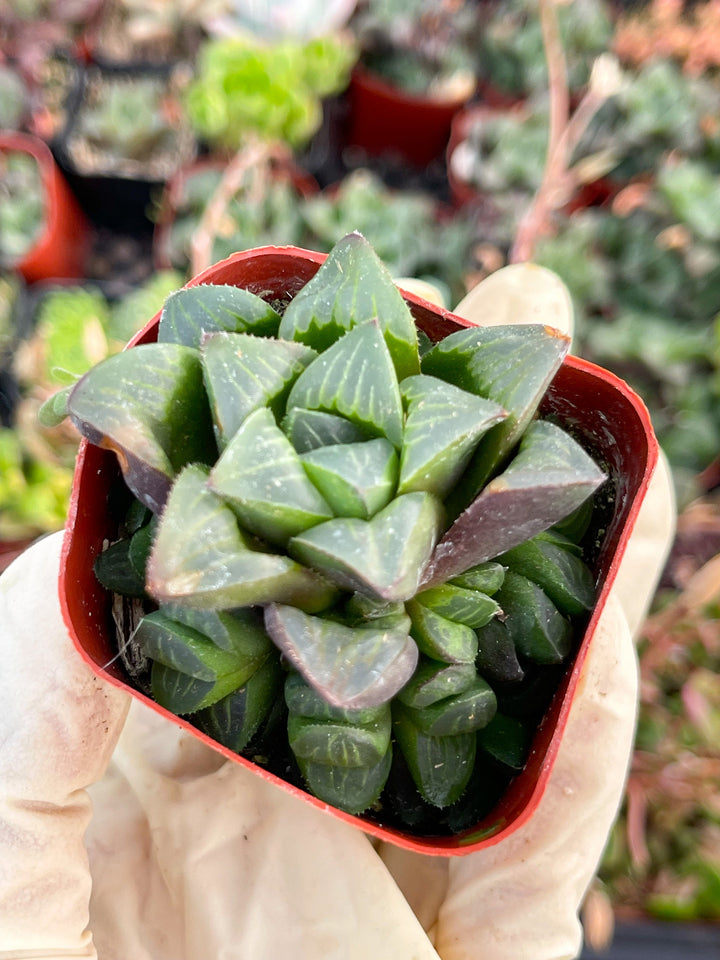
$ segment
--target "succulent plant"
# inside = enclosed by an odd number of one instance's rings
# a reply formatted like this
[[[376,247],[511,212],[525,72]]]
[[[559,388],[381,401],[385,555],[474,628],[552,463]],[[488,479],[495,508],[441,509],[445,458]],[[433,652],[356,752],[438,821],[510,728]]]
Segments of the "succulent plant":
[[[0,151],[0,265],[6,267],[16,266],[31,249],[39,238],[45,222],[45,192],[40,169],[36,160],[30,154],[20,150]]]
[[[538,406],[568,349],[568,338],[539,324],[461,329],[435,344],[419,334],[403,297],[369,243],[356,232],[339,241],[315,275],[285,304],[272,303],[234,286],[192,284],[168,297],[159,321],[156,343],[143,343],[104,361],[51,403],[51,415],[67,414],[89,441],[116,451],[130,495],[115,542],[97,557],[96,575],[105,588],[129,598],[143,613],[119,640],[119,650],[136,683],[167,709],[192,721],[226,747],[264,761],[326,802],[354,814],[372,809],[418,830],[453,832],[469,825],[523,765],[532,731],[594,599],[594,582],[582,547],[604,474],[584,448],[557,421],[536,417]]]

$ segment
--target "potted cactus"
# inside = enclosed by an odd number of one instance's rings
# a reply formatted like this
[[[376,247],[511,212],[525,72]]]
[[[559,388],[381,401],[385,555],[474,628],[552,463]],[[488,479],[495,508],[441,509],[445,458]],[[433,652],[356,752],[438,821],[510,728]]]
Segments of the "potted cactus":
[[[104,362],[51,402],[47,416],[69,416],[88,440],[79,454],[59,589],[66,621],[79,649],[95,670],[173,718],[228,757],[370,833],[427,853],[465,853],[514,829],[538,801],[555,755],[580,667],[653,464],[656,450],[641,403],[612,376],[567,358],[568,339],[541,325],[476,329],[414,297],[403,298],[367,241],[351,233],[325,256],[286,247],[240,253],[201,274],[170,299],[129,349]]]

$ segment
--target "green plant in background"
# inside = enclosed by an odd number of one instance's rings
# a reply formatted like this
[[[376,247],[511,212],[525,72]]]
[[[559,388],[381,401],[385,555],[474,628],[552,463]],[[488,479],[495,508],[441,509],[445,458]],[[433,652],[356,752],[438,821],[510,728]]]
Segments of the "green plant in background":
[[[686,76],[678,66],[667,60],[653,60],[634,71],[626,72],[620,91],[601,108],[582,140],[580,149],[584,155],[595,154],[604,157],[604,171],[621,182],[639,174],[654,174],[657,167],[671,151],[678,151],[685,155],[710,158],[717,155],[717,134],[713,135],[717,90],[715,83],[707,79]]]
[[[621,194],[612,209],[589,210],[559,223],[556,235],[538,243],[536,261],[555,270],[566,282],[576,304],[578,317],[578,350],[589,359],[613,369],[631,383],[648,405],[658,437],[670,460],[682,504],[696,493],[692,479],[714,459],[720,446],[720,369],[714,349],[714,324],[720,302],[720,244],[712,218],[712,206],[716,201],[712,183],[691,160],[665,164],[658,171],[657,188],[629,189],[627,211]]]
[[[0,271],[0,371],[6,367],[10,358],[18,336],[17,325],[17,308],[22,289],[22,282],[19,275],[11,271]]]
[[[377,175],[368,170],[356,170],[345,178],[336,189],[327,190],[302,202],[301,210],[308,232],[305,245],[328,252],[347,233],[356,230],[363,234],[394,277],[414,277],[430,281],[441,291],[448,306],[459,301],[466,291],[465,281],[471,262],[476,230],[472,217],[461,214],[445,217],[433,197],[420,191],[395,191],[385,186]]]
[[[411,94],[454,99],[460,93],[470,97],[476,85],[476,64],[474,50],[477,41],[479,22],[474,3],[443,0],[417,0],[387,3],[382,0],[364,0],[359,3],[351,21],[351,26],[357,38],[364,66],[390,83]]]
[[[236,251],[271,244],[301,244],[304,232],[300,195],[285,171],[263,171],[259,163],[247,170],[243,178],[243,184],[228,200],[212,241],[211,261],[216,262]],[[176,269],[187,271],[192,259],[192,243],[208,204],[218,187],[223,175],[223,169],[220,165],[192,170],[183,180],[181,193],[174,207],[172,219],[164,241],[163,254]],[[162,218],[164,211],[158,210],[155,217]]]
[[[145,284],[116,303],[109,303],[100,291],[88,284],[50,290],[41,297],[36,313],[33,335],[18,345],[13,337],[12,371],[20,386],[20,400],[12,415],[11,427],[0,430],[0,538],[9,539],[34,535],[62,528],[65,520],[79,436],[69,424],[52,429],[42,429],[37,416],[39,407],[59,385],[73,383],[96,362],[118,351],[146,320],[160,309],[166,297],[181,281],[179,274],[169,271],[153,275]],[[0,282],[0,312],[3,287]],[[2,354],[2,336],[0,332],[0,358]],[[6,282],[16,287],[11,276]]]
[[[286,776],[287,758],[311,793],[347,811],[360,812],[382,803],[383,817],[422,830],[453,832],[478,821],[524,762],[530,738],[595,596],[583,545],[597,537],[592,496],[605,476],[575,439],[557,424],[534,415],[569,346],[566,337],[539,325],[461,329],[434,346],[423,339],[423,358],[411,313],[381,262],[359,233],[338,242],[318,272],[278,313],[266,301],[234,286],[193,286],[171,295],[161,315],[157,342],[125,351],[99,365],[45,408],[51,418],[66,414],[89,439],[117,451],[132,498],[117,541],[97,558],[96,575],[108,589],[144,600],[146,612],[127,641],[146,664],[133,678],[167,708],[193,722],[231,749],[263,755]]]
[[[0,151],[0,267],[11,267],[21,261],[39,239],[45,222],[45,192],[39,167],[35,159],[23,151]]]
[[[717,627],[720,610],[716,601],[708,604],[689,588],[676,597],[662,597],[656,613],[647,621],[639,647],[643,684],[637,743],[625,806],[614,830],[601,867],[601,876],[619,902],[640,909],[667,921],[720,920],[720,874],[717,852],[720,829],[720,812],[716,787],[720,773],[720,636]]]
[[[24,82],[13,68],[0,62],[0,130],[14,130],[19,129],[28,109],[28,93]]]
[[[71,119],[64,147],[76,168],[83,173],[95,173],[163,180],[194,156],[195,144],[188,124],[183,114],[181,95],[188,79],[184,70],[178,69],[169,77],[148,73],[118,76],[90,67],[86,75],[82,102]]]
[[[207,26],[227,10],[228,4],[223,0],[156,0],[151,5],[142,0],[113,0],[105,5],[102,18],[93,45],[95,54],[107,61],[163,64],[187,58],[192,59],[205,34]]]
[[[546,57],[536,0],[511,0],[500,5],[492,5],[477,38],[480,54],[476,54],[480,76],[492,89],[509,97],[520,98],[546,91],[548,84]],[[568,84],[572,92],[581,91],[587,84],[594,59],[610,48],[613,31],[612,17],[604,0],[572,0],[572,2],[556,4],[556,10],[568,71]]]
[[[190,119],[198,135],[216,149],[237,151],[249,137],[283,141],[293,148],[303,146],[319,128],[322,118],[322,98],[341,91],[346,85],[356,56],[354,48],[345,37],[330,36],[302,42],[287,40],[272,44],[239,37],[208,40],[199,54],[196,76],[187,93],[186,102]]]

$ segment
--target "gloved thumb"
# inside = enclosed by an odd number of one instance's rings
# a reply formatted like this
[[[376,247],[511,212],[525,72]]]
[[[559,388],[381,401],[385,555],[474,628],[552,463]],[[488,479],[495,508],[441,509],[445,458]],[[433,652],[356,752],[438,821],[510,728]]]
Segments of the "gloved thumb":
[[[11,565],[0,579],[0,704],[0,960],[91,957],[96,955],[87,926],[91,880],[82,837],[90,817],[90,802],[85,788],[103,775],[127,714],[130,698],[96,678],[72,646],[61,615],[56,589],[62,537],[56,534],[35,544]]]

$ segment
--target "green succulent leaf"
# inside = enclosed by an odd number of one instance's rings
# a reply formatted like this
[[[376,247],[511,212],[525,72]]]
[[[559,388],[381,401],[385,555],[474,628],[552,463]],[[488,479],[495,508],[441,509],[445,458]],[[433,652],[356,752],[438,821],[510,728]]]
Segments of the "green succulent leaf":
[[[550,422],[538,420],[529,425],[520,443],[519,451],[504,472],[489,483],[483,491],[452,525],[438,545],[424,577],[424,583],[428,585],[444,582],[483,562],[496,557],[548,528],[572,512],[607,479],[592,459],[568,433]]]
[[[47,428],[51,429],[61,424],[67,417],[69,413],[68,406],[68,398],[73,388],[73,384],[71,384],[53,394],[46,400],[40,406],[37,413],[38,420],[41,425]]]
[[[381,722],[386,717],[387,703],[361,708],[344,708],[332,705],[304,680],[298,672],[292,672],[287,675],[284,688],[285,701],[290,713],[302,717],[318,720],[329,720],[362,726]]]
[[[133,642],[139,646],[146,657],[187,675],[206,681],[216,681],[232,675],[234,684],[233,689],[242,685],[257,669],[266,658],[269,652],[267,647],[257,656],[245,656],[234,650],[223,650],[202,633],[169,617],[161,611],[156,611],[143,617],[132,635]]]
[[[518,652],[529,659],[541,664],[553,664],[562,662],[570,652],[572,647],[573,633],[570,621],[563,616],[539,586],[519,574],[508,570],[503,586],[496,596],[504,611],[507,630]]]
[[[505,574],[505,567],[499,562],[488,561],[471,568],[459,576],[454,578],[450,582],[454,585],[481,592],[491,596],[495,594],[502,584]]]
[[[412,621],[411,635],[422,653],[433,659],[450,663],[472,663],[476,657],[478,646],[477,635],[471,627],[447,618],[423,605],[416,600],[406,602],[405,607]]]
[[[355,517],[367,520],[389,503],[396,489],[398,473],[398,457],[394,447],[384,437],[363,442],[321,447],[303,454],[301,460],[308,476],[338,517]]]
[[[271,642],[265,630],[261,611],[251,608],[228,611],[216,610],[200,610],[177,603],[163,605],[162,611],[166,616],[203,634],[224,651],[233,652],[240,656],[259,659],[267,655],[271,648]]]
[[[570,339],[550,328],[532,324],[475,327],[455,332],[437,344],[423,359],[422,372],[439,378],[477,395],[500,404],[507,412],[507,417],[487,434],[479,445],[461,486],[451,499],[450,510],[454,515],[470,502],[512,450],[535,413],[540,402],[569,349]]]
[[[329,764],[344,767],[371,767],[382,761],[390,747],[391,727],[391,708],[386,704],[383,713],[376,721],[363,725],[330,720],[320,720],[290,714],[288,721],[288,737],[291,748],[296,758],[315,763]]]
[[[430,610],[448,619],[475,629],[481,628],[502,611],[496,600],[481,592],[460,587],[449,583],[423,591],[417,595],[417,601]]]
[[[281,427],[298,453],[302,454],[320,447],[365,441],[369,438],[367,432],[343,417],[317,410],[309,410],[299,407],[292,407],[282,420]]]
[[[591,609],[595,601],[595,583],[591,571],[581,558],[559,545],[554,539],[543,533],[515,547],[498,558],[503,564],[537,584],[561,612],[571,616],[580,615]]]
[[[299,456],[267,408],[260,408],[247,416],[211,471],[209,481],[210,488],[227,502],[240,519],[245,528],[266,540],[284,546],[289,538],[333,516],[333,512],[306,474]]]
[[[223,450],[248,415],[259,408],[268,407],[278,416],[283,412],[285,399],[293,382],[316,355],[315,351],[301,344],[254,336],[249,334],[215,333],[202,340],[201,353],[205,382],[212,410],[218,445]]]
[[[293,538],[288,545],[289,553],[303,563],[315,569],[340,586],[388,601],[409,599],[415,594],[423,571],[439,535],[443,518],[442,504],[429,493],[413,493],[398,497],[371,519],[339,518],[322,523]]]
[[[298,763],[302,774],[312,794],[327,803],[352,814],[360,814],[376,803],[386,783],[392,763],[392,749],[388,748],[387,754],[377,763],[371,766],[351,767],[316,763],[300,759]]]
[[[417,666],[418,650],[408,633],[405,618],[396,618],[396,625],[352,627],[318,617],[308,615],[287,604],[270,604],[265,611],[265,626],[273,641],[309,684],[333,706],[354,709],[377,706],[391,699],[408,680]]]
[[[158,332],[158,341],[181,344],[199,349],[205,334],[219,331],[251,333],[263,337],[272,337],[276,335],[280,324],[280,316],[269,304],[249,291],[230,285],[202,284],[183,288],[170,295],[166,301],[161,314]]]
[[[473,732],[487,725],[494,716],[497,709],[497,700],[494,692],[482,677],[475,676],[474,680],[460,692],[419,708],[407,705],[407,715],[418,730],[427,736],[454,736]]]
[[[207,485],[208,470],[198,466],[188,466],[176,481],[161,519],[148,566],[147,591],[161,604],[178,603],[201,609],[221,610],[280,601],[292,603],[312,612],[323,609],[333,601],[336,592],[326,581],[284,556],[259,551],[240,530],[234,512]]]
[[[410,311],[387,269],[367,241],[359,233],[351,233],[337,243],[315,276],[296,295],[285,312],[279,330],[279,337],[301,341],[319,351],[327,350],[335,341],[350,329],[369,320],[379,320],[399,380],[418,373],[420,369],[416,330]]]
[[[390,356],[377,321],[372,320],[352,329],[317,357],[303,372],[293,385],[288,400],[288,408],[302,407],[343,416],[373,436],[384,436],[398,449],[402,443],[403,421],[402,401],[397,380]]]
[[[412,678],[398,694],[397,698],[408,707],[420,709],[451,696],[462,693],[474,684],[476,677],[474,663],[442,663],[427,659],[421,661]]]
[[[475,733],[445,736],[429,736],[421,732],[412,721],[409,709],[396,703],[393,713],[393,732],[418,790],[423,798],[432,805],[441,808],[447,807],[460,798],[468,783],[473,770],[476,754],[476,737]]]
[[[106,589],[126,596],[140,598],[145,597],[145,583],[144,570],[138,570],[130,560],[130,539],[126,538],[111,545],[97,556],[94,565],[94,573],[101,585]]]
[[[465,469],[479,440],[491,427],[507,416],[500,406],[431,376],[418,375],[405,379],[401,384],[401,393],[406,409],[406,419],[400,468],[399,493],[426,490],[443,499],[455,485]]]
[[[282,670],[277,656],[269,656],[244,684],[239,688],[198,713],[194,719],[195,724],[204,732],[223,745],[238,753],[245,749],[254,736],[269,713],[278,695],[282,677]]]
[[[110,357],[95,366],[76,383],[68,399],[68,408],[73,424],[91,443],[115,451],[127,485],[138,499],[156,514],[165,503],[173,478],[186,464],[191,462],[212,463],[216,455],[210,411],[203,384],[199,353],[194,348],[166,343],[141,345]]]
[[[478,672],[491,683],[515,683],[523,679],[525,673],[519,661],[517,651],[511,635],[505,622],[495,618],[482,628],[477,631],[477,653],[475,663]]]
[[[478,747],[497,761],[515,771],[520,771],[524,766],[527,759],[530,743],[529,731],[525,724],[519,719],[497,713],[488,724],[477,732]]]
[[[237,687],[234,674],[228,674],[214,681],[203,680],[176,670],[158,661],[153,661],[151,673],[151,689],[153,698],[162,706],[171,712],[179,716],[191,714],[210,706],[227,696]]]

